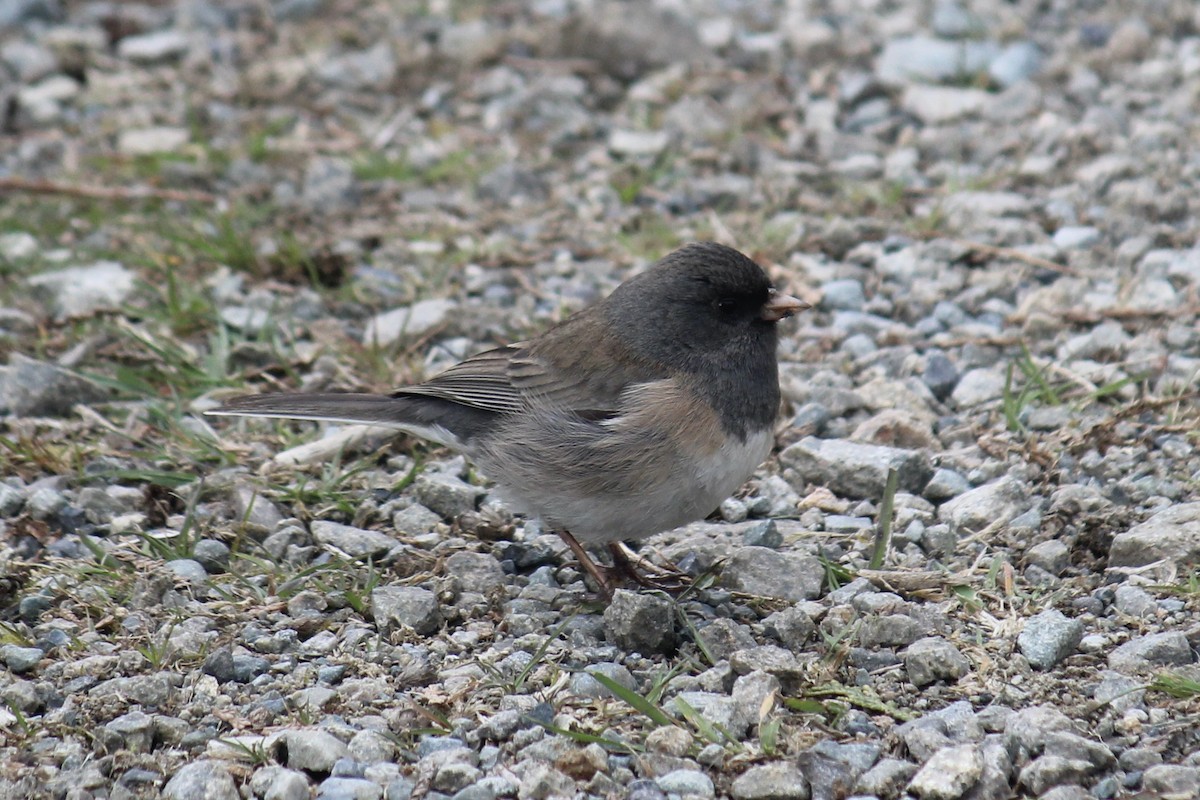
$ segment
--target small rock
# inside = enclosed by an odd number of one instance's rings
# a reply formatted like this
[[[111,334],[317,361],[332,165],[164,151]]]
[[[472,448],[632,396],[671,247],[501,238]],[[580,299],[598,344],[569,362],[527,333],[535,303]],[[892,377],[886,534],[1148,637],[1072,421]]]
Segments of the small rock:
[[[982,72],[999,53],[999,48],[995,43],[982,41],[953,42],[926,36],[894,38],[887,42],[876,63],[875,72],[881,81],[891,84],[902,84],[911,81],[921,81],[934,83],[972,76]]]
[[[941,680],[954,681],[966,674],[970,669],[970,663],[952,643],[939,637],[927,637],[913,642],[904,653],[905,669],[911,682],[918,687],[923,687]]]
[[[669,134],[664,131],[636,131],[617,129],[610,134],[608,142],[609,149],[617,155],[632,156],[650,156],[655,155],[663,151],[669,143]]]
[[[256,770],[250,780],[249,786],[254,797],[275,800],[308,800],[311,796],[308,778],[301,772],[276,765],[269,765]]]
[[[944,501],[963,494],[971,488],[968,480],[958,472],[945,468],[939,468],[933,474],[924,490],[924,496],[931,501],[938,502]]]
[[[792,652],[773,645],[762,645],[734,652],[730,658],[730,666],[740,675],[748,677],[753,673],[764,673],[782,680],[789,680],[801,677],[805,674],[806,662]],[[745,704],[738,703],[739,707]]]
[[[1056,539],[1052,539],[1036,544],[1026,552],[1026,560],[1028,564],[1039,567],[1052,575],[1061,576],[1070,567],[1070,550],[1066,544]]]
[[[329,58],[322,60],[316,70],[316,75],[324,82],[344,89],[357,90],[384,90],[396,75],[398,64],[389,40],[385,37],[372,47]]]
[[[715,789],[712,780],[705,774],[697,770],[687,769],[678,769],[656,778],[656,783],[661,790],[669,794],[700,798],[711,798],[715,796]]]
[[[979,747],[973,744],[947,746],[938,750],[921,768],[913,778],[908,788],[913,793],[924,800],[957,800],[962,797],[976,784],[983,773],[984,763]]]
[[[979,89],[939,86],[911,85],[906,88],[901,99],[901,104],[903,108],[925,124],[930,126],[941,125],[967,117],[978,115],[989,103],[991,96],[986,92]]]
[[[594,678],[591,673],[599,672],[631,691],[635,691],[637,687],[637,682],[627,668],[622,665],[609,662],[600,662],[591,666],[587,671],[577,672],[573,675],[570,684],[572,693],[578,697],[596,699],[609,699],[614,697],[613,693],[606,687]]]
[[[920,624],[910,616],[903,614],[888,614],[880,616],[872,616],[863,620],[858,630],[858,639],[861,646],[866,648],[901,647],[915,643],[924,633]]]
[[[98,310],[117,310],[128,300],[135,287],[135,274],[119,263],[111,261],[99,261],[89,265],[65,268],[42,273],[28,278],[27,282],[36,296],[49,303],[59,320],[80,316],[86,316]]]
[[[106,743],[112,745],[111,750],[125,749],[135,753],[149,753],[152,749],[154,729],[154,721],[151,716],[139,711],[135,711],[120,716],[105,724],[101,736]]]
[[[173,153],[179,151],[190,139],[190,132],[184,128],[160,126],[145,128],[135,128],[123,130],[118,134],[117,147],[118,151],[128,156],[154,155],[160,153]]]
[[[121,39],[118,45],[118,55],[140,64],[152,64],[177,58],[187,52],[189,45],[189,39],[183,32],[175,30],[166,30],[131,36]]]
[[[34,647],[26,647],[13,644],[0,646],[0,660],[3,660],[10,670],[15,673],[23,673],[33,669],[42,659],[45,655],[44,650]]]
[[[821,308],[831,310],[846,310],[861,311],[866,303],[865,293],[861,281],[850,279],[841,279],[827,282],[821,286]]]
[[[1142,789],[1149,797],[1174,798],[1193,800],[1200,797],[1200,766],[1162,764],[1147,768],[1143,774]]]
[[[49,417],[67,415],[76,404],[88,404],[106,399],[107,393],[100,387],[79,375],[55,365],[30,359],[18,353],[12,353],[8,366],[0,369],[0,413],[7,412],[17,416]]]
[[[927,456],[921,452],[859,443],[846,440],[806,438],[786,448],[780,455],[781,463],[796,470],[804,480],[823,486],[840,495],[859,498],[877,498],[882,495],[889,468],[898,469],[900,491],[918,493],[923,489],[932,472]]]
[[[443,517],[452,520],[465,513],[475,510],[480,498],[486,493],[482,488],[469,484],[452,475],[441,473],[423,473],[414,481],[413,492],[419,502]]]
[[[1200,561],[1200,502],[1191,502],[1170,506],[1130,529],[1115,536],[1110,547],[1109,567],[1140,567],[1162,560],[1172,561],[1180,565]]]
[[[227,570],[230,562],[231,552],[229,547],[220,541],[212,539],[203,539],[195,544],[192,553],[193,559],[202,565],[205,570],[211,574],[223,573]]]
[[[486,595],[495,589],[505,584],[506,578],[502,567],[496,559],[486,553],[458,552],[450,555],[446,560],[446,574],[456,577],[464,590]]]
[[[1126,673],[1144,671],[1155,667],[1185,665],[1193,663],[1194,659],[1191,647],[1185,634],[1180,631],[1170,631],[1140,636],[1117,647],[1108,655],[1108,664],[1111,669]]]
[[[753,766],[735,779],[730,789],[730,796],[735,800],[809,800],[809,788],[806,780],[797,768],[787,763],[777,762]]]
[[[687,755],[694,742],[693,736],[686,730],[680,727],[672,726],[664,726],[653,730],[646,738],[646,748],[651,751],[681,758]]]
[[[164,563],[166,567],[176,578],[195,585],[204,585],[208,579],[208,573],[198,561],[188,558],[170,560]]]
[[[263,532],[273,532],[284,519],[283,514],[258,488],[244,481],[238,481],[233,486],[230,496],[236,519]]]
[[[918,769],[917,765],[894,758],[881,759],[875,766],[860,775],[852,790],[860,794],[881,797],[898,797],[903,788],[908,785]]]
[[[1157,615],[1158,605],[1154,597],[1139,587],[1128,584],[1122,584],[1116,588],[1113,605],[1119,612],[1134,617],[1151,618]]]
[[[417,587],[397,586],[383,586],[375,589],[371,594],[372,616],[376,625],[384,629],[390,629],[399,626],[413,630],[417,635],[426,635],[434,632],[442,625],[442,617],[436,596],[431,591]]]
[[[672,604],[664,598],[618,588],[604,613],[605,633],[609,640],[625,651],[646,654],[669,653],[674,650],[676,639],[674,627],[675,620]]]
[[[1097,228],[1089,226],[1066,226],[1057,230],[1052,238],[1055,246],[1062,250],[1088,249],[1098,244],[1101,239],[1101,233]]]
[[[1022,653],[1036,669],[1050,669],[1063,659],[1075,652],[1083,636],[1083,624],[1078,620],[1070,619],[1055,609],[1048,609],[1029,619],[1018,637],[1018,645]]]
[[[1015,479],[1007,476],[998,480],[965,492],[944,503],[938,510],[938,519],[950,523],[954,528],[976,533],[989,525],[1006,523],[1028,509],[1030,504],[1027,487]]]
[[[315,729],[287,730],[282,734],[286,747],[287,766],[291,769],[325,775],[329,774],[337,760],[349,756],[349,750],[346,744],[326,731]]]
[[[454,301],[442,298],[433,298],[419,301],[411,306],[398,308],[379,314],[368,322],[363,339],[365,344],[387,347],[403,339],[416,339],[443,325],[459,307]]]
[[[999,369],[989,368],[976,368],[963,375],[950,395],[950,401],[956,408],[966,410],[1000,398],[1004,392],[1007,381],[1005,373]]]
[[[442,517],[423,505],[416,503],[394,513],[392,520],[393,528],[398,534],[415,537],[420,537],[437,531],[438,527],[442,522]]]
[[[220,309],[219,314],[222,321],[231,328],[253,335],[261,333],[272,321],[272,315],[268,310],[243,306],[225,306]]]
[[[240,794],[234,781],[226,766],[220,761],[205,759],[185,764],[179,768],[163,788],[163,797],[168,800],[240,800]]]
[[[924,371],[921,376],[922,381],[937,399],[943,401],[950,396],[960,379],[960,374],[956,365],[946,354],[939,351],[933,351],[926,355]]]
[[[353,170],[350,164],[344,160],[333,158],[314,158],[308,163],[301,192],[302,201],[310,208],[319,212],[331,212],[351,208],[358,203],[359,193]],[[380,339],[368,338],[364,340],[368,344],[377,343],[381,345],[387,344]]]
[[[326,520],[314,520],[310,526],[314,540],[323,545],[334,548],[352,558],[377,558],[388,554],[401,546],[388,535],[375,531],[363,529]]]
[[[1031,41],[1019,41],[1008,44],[988,65],[988,73],[992,80],[1003,89],[1032,78],[1040,70],[1043,58],[1040,48]]]
[[[38,253],[40,249],[37,239],[30,234],[22,231],[17,231],[0,235],[0,260],[11,261],[18,261],[32,257]]]
[[[783,552],[763,547],[741,547],[736,550],[733,556],[726,565],[721,577],[722,583],[732,589],[766,597],[776,597],[789,600],[800,600],[813,599],[819,596],[824,580],[824,571],[816,557],[802,552]]]

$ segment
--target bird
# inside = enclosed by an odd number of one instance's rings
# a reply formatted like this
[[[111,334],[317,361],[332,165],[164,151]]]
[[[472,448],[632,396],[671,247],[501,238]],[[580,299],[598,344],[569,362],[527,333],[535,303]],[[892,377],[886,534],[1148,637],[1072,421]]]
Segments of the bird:
[[[271,393],[233,397],[206,414],[329,421],[390,426],[463,453],[494,482],[497,496],[512,510],[534,518],[561,536],[604,597],[611,598],[618,568],[636,579],[624,541],[638,540],[706,517],[737,490],[770,455],[781,398],[778,376],[777,322],[811,306],[776,289],[760,265],[734,248],[712,242],[696,242],[677,249],[618,286],[607,297],[575,313],[532,338],[480,352],[427,380],[384,395],[360,393]],[[615,567],[600,567],[582,545],[608,545]]]

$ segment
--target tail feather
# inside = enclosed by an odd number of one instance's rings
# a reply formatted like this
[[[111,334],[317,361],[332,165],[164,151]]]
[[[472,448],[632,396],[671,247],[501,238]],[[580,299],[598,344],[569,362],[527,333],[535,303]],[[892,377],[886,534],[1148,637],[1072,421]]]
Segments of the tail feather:
[[[356,393],[283,393],[277,394],[248,395],[232,398],[219,407],[204,413],[215,416],[243,416],[341,422],[345,423],[387,425],[408,429],[422,423],[403,400],[386,396]]]
[[[219,407],[204,413],[215,416],[243,416],[321,421],[388,426],[460,450],[469,449],[476,438],[491,432],[502,415],[438,398],[421,396],[388,396],[358,393],[282,393],[276,394],[249,395],[232,398]]]

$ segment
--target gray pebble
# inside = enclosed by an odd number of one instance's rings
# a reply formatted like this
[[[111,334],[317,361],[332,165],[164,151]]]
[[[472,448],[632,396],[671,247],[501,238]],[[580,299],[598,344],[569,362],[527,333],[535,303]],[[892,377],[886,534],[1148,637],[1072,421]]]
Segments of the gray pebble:
[[[661,790],[669,794],[700,798],[710,798],[715,797],[715,789],[712,780],[704,773],[697,770],[687,769],[680,769],[668,773],[657,778],[656,783]]]
[[[887,758],[881,760],[874,766],[860,776],[854,786],[854,791],[864,795],[880,797],[895,797],[907,785],[918,770],[917,764],[893,758]]]
[[[956,471],[945,468],[938,468],[933,474],[924,490],[923,495],[930,500],[936,502],[945,501],[962,494],[970,489],[970,484],[965,477]]]
[[[188,558],[168,560],[165,565],[176,577],[195,585],[201,585],[208,581],[208,573],[202,564],[195,560]]]
[[[1139,618],[1152,618],[1157,614],[1158,606],[1154,597],[1139,587],[1125,583],[1116,588],[1115,593],[1114,606],[1120,613]]]
[[[670,601],[658,596],[618,589],[604,612],[605,633],[609,640],[625,651],[647,654],[673,652],[676,643],[674,610]]]
[[[233,779],[225,764],[219,761],[204,759],[186,764],[179,768],[163,788],[163,797],[167,800],[240,800],[240,795]]]
[[[904,659],[905,669],[910,681],[919,688],[943,680],[953,682],[970,671],[970,663],[952,643],[940,637],[927,637],[914,642],[905,650]]]
[[[392,524],[395,531],[399,534],[407,536],[420,536],[436,531],[442,523],[442,517],[423,505],[416,503],[398,511],[393,515]]]
[[[781,451],[780,462],[795,470],[804,480],[827,487],[839,495],[858,498],[877,498],[883,493],[889,468],[896,468],[899,474],[899,487],[902,491],[915,492],[921,491],[932,473],[927,456],[921,452],[841,440],[807,437]]]
[[[1039,47],[1031,41],[1017,41],[1007,45],[988,65],[988,75],[1002,88],[1007,88],[1022,81],[1028,80],[1039,72],[1044,58]]]
[[[1070,550],[1066,544],[1056,538],[1036,544],[1026,552],[1026,560],[1028,564],[1039,567],[1054,576],[1062,576],[1070,566]]]
[[[1101,233],[1097,228],[1089,226],[1065,226],[1057,230],[1052,238],[1054,245],[1062,250],[1082,250],[1096,246],[1101,241]]]
[[[26,494],[23,489],[0,482],[0,518],[9,518],[14,517],[20,512],[26,501]]]
[[[250,780],[250,787],[255,796],[275,800],[307,800],[311,797],[309,782],[304,773],[276,765],[269,765],[256,769]]]
[[[192,551],[193,558],[204,567],[207,572],[211,574],[223,573],[228,569],[231,553],[229,547],[219,540],[209,539],[203,539],[195,544]]]
[[[1111,669],[1123,672],[1134,672],[1143,671],[1154,667],[1187,665],[1194,662],[1194,657],[1186,636],[1182,631],[1170,631],[1139,636],[1117,647],[1108,655],[1108,664]]]
[[[730,788],[730,796],[735,800],[808,800],[810,794],[806,779],[795,766],[787,763],[778,762],[753,766],[737,777]]]
[[[732,523],[743,522],[748,516],[749,512],[746,504],[742,501],[736,498],[731,497],[723,501],[719,507],[719,511],[724,521]]]
[[[329,774],[336,762],[349,754],[347,745],[327,731],[315,729],[287,730],[282,735],[287,746],[286,750],[287,764],[289,768],[317,774]]]
[[[1083,624],[1077,620],[1068,618],[1056,609],[1048,609],[1028,619],[1018,638],[1018,645],[1022,653],[1033,667],[1040,669],[1050,669],[1062,660],[1076,651],[1083,636]]]
[[[26,647],[13,644],[0,645],[0,657],[13,673],[22,673],[33,670],[46,654],[43,650],[36,647]]]
[[[86,315],[101,310],[117,310],[128,300],[135,288],[136,274],[119,263],[112,261],[98,261],[88,265],[70,267],[41,273],[30,278],[27,282],[36,297],[48,303],[59,320]]]
[[[352,558],[379,558],[401,549],[401,544],[386,534],[376,531],[364,529],[327,520],[314,520],[311,525],[312,536],[316,542],[334,548]]]
[[[983,774],[984,760],[979,746],[974,744],[951,745],[937,750],[913,777],[909,789],[919,797],[941,800],[950,800],[964,796],[969,788],[975,785]]]
[[[850,279],[841,279],[827,282],[821,286],[821,307],[828,310],[844,310],[861,311],[866,302],[864,290],[861,281]]]
[[[401,586],[380,586],[373,591],[371,597],[372,616],[377,626],[387,631],[399,626],[410,629],[420,635],[431,634],[442,625],[442,617],[436,596],[429,590],[417,587]]]
[[[742,539],[744,545],[750,547],[764,547],[777,550],[783,543],[783,538],[777,526],[773,520],[764,520],[756,524],[753,524],[744,531]]]
[[[452,475],[441,473],[422,473],[414,482],[413,491],[419,502],[444,518],[452,520],[464,513],[476,510],[479,500],[485,493],[483,489],[467,483]]]
[[[1007,522],[1028,509],[1029,503],[1028,487],[1016,479],[1006,476],[1001,479],[962,493],[942,504],[938,512],[939,519],[959,529],[975,532],[988,526]]]
[[[464,590],[486,595],[505,584],[506,577],[500,563],[488,553],[463,552],[452,553],[446,560],[446,574],[455,577]]]
[[[781,552],[763,547],[740,547],[727,564],[721,577],[722,583],[732,589],[747,592],[758,596],[775,597],[791,600],[812,599],[819,596],[824,578],[824,571],[819,562],[814,556],[799,552]]]

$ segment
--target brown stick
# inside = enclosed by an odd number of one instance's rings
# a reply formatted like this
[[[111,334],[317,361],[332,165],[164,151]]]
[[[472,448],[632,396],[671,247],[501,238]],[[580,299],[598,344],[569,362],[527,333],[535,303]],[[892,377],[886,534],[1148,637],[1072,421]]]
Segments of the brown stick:
[[[178,202],[211,204],[217,202],[217,196],[206,192],[181,190],[161,189],[143,186],[131,187],[103,187],[91,185],[68,184],[59,182],[8,177],[2,177],[0,181],[0,193],[18,193],[60,195],[100,200],[132,201],[148,199],[155,199]]]
[[[1011,248],[1003,247],[967,240],[955,239],[956,243],[982,255],[1013,260],[1032,266],[1072,276],[1079,276],[1079,272],[1073,268]]]

